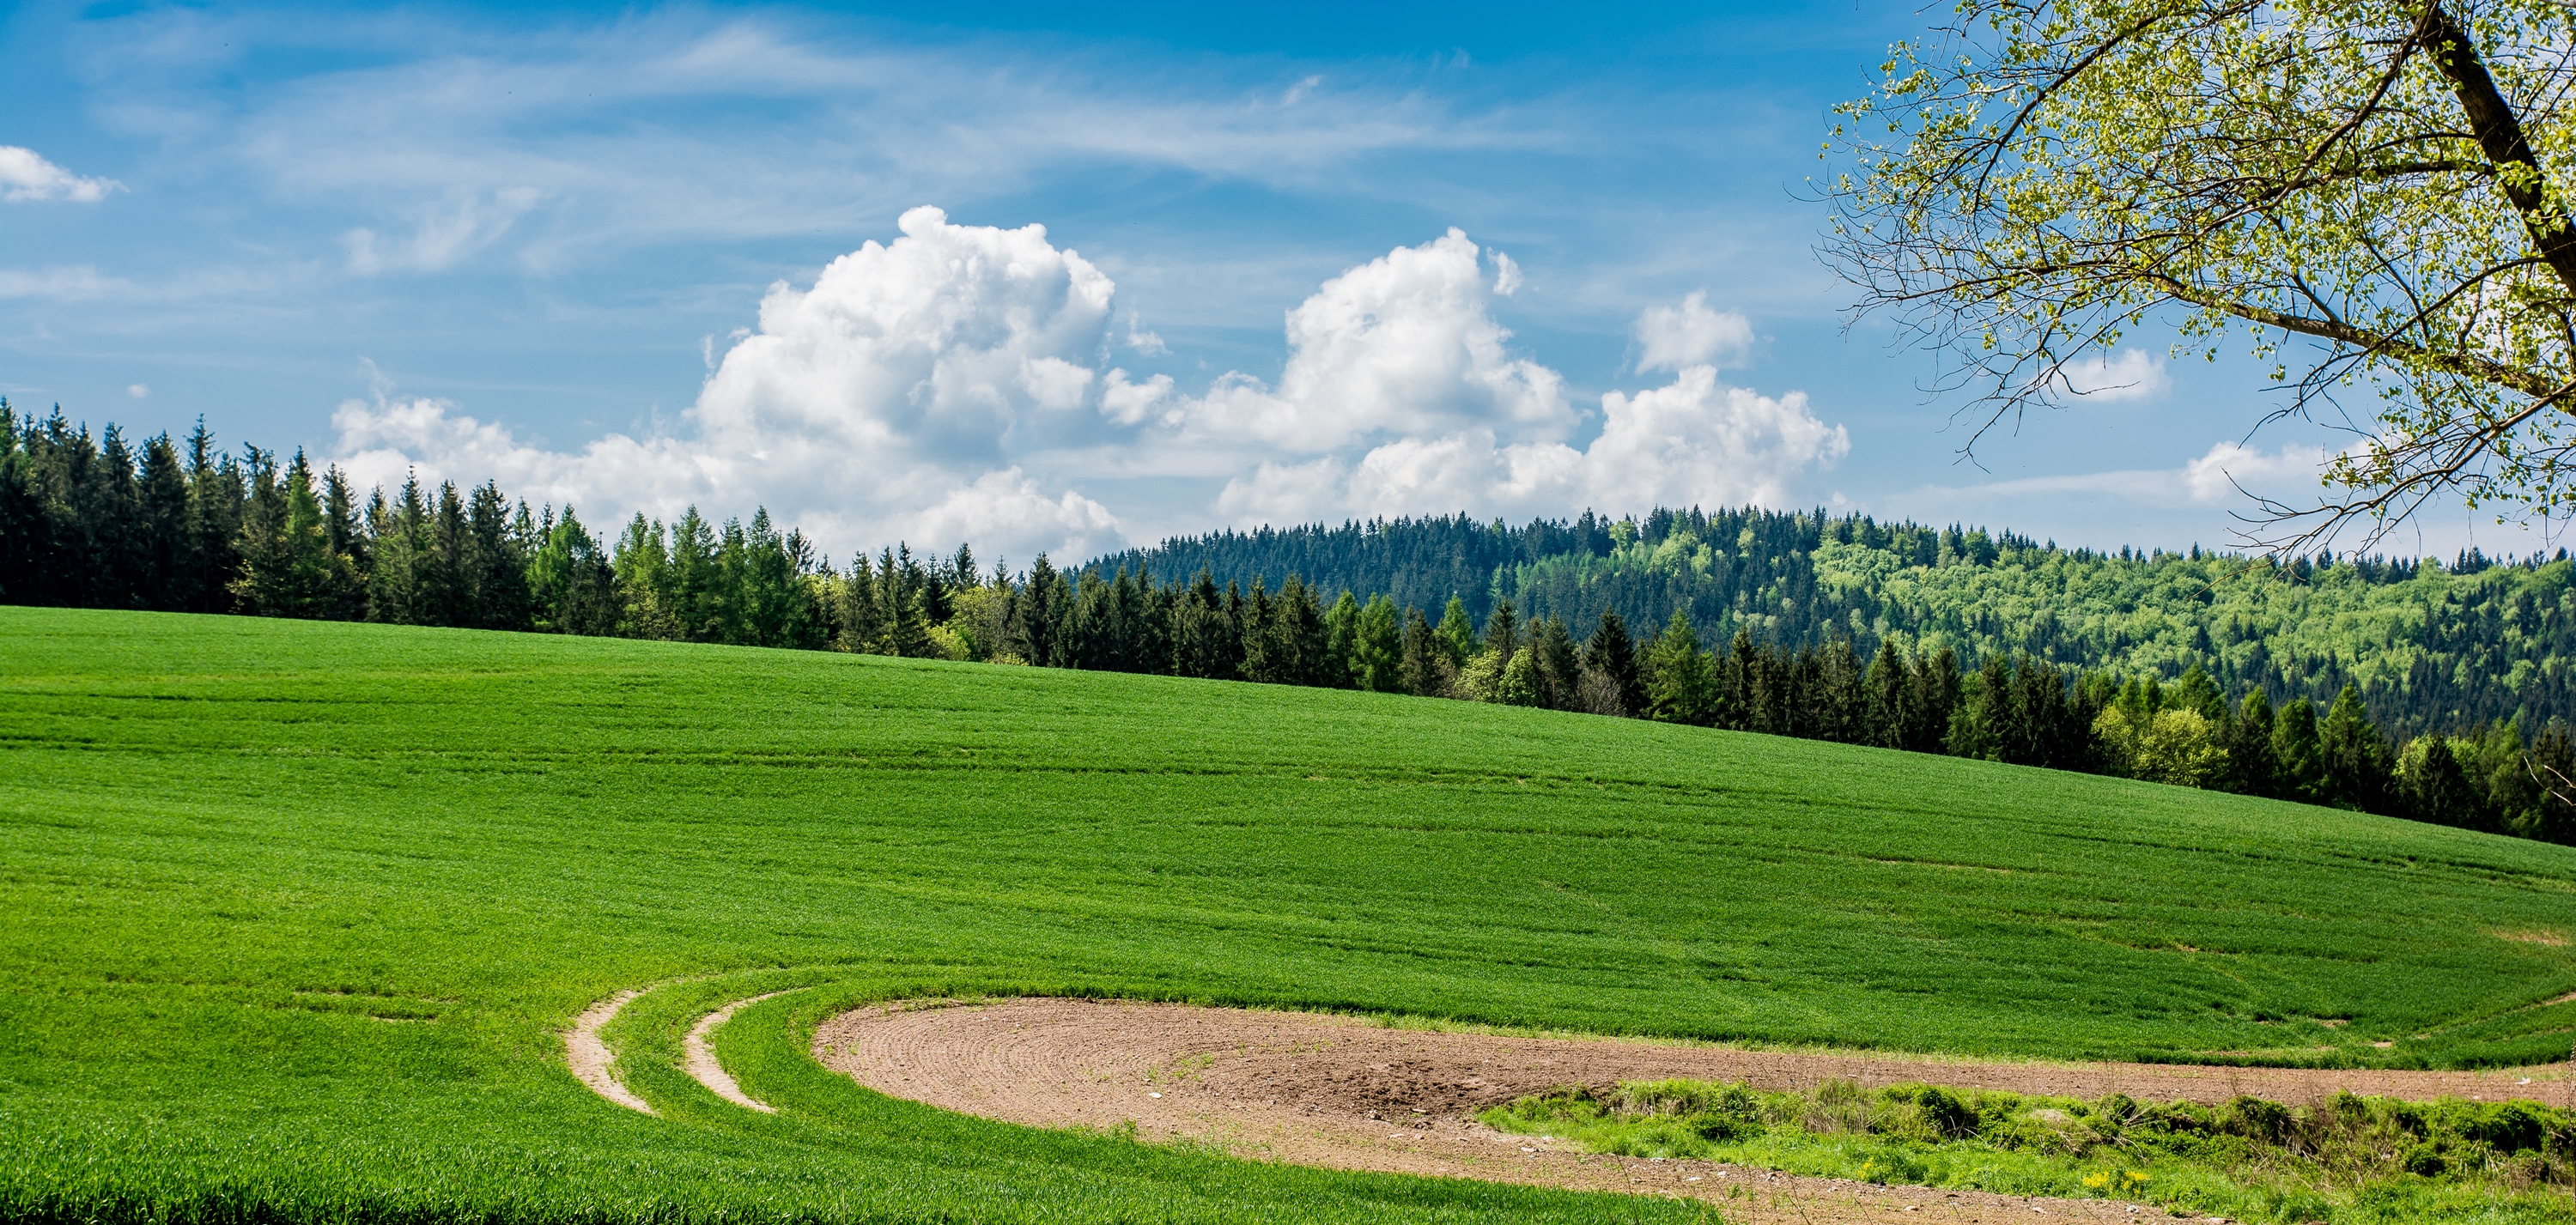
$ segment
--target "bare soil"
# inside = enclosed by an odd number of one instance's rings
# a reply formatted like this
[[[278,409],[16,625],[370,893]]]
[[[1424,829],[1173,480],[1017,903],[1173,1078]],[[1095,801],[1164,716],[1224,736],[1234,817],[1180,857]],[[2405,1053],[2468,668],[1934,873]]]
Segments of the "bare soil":
[[[623,991],[599,1001],[576,1018],[572,1027],[563,1033],[569,1068],[583,1084],[605,1099],[648,1115],[656,1114],[652,1107],[618,1081],[613,1072],[614,1057],[600,1036],[600,1031],[625,1005],[643,993],[639,989]]]
[[[1711,1162],[1639,1159],[1584,1153],[1566,1142],[1499,1133],[1468,1117],[1473,1111],[1564,1085],[1606,1089],[1624,1080],[1684,1077],[1802,1090],[1838,1077],[1873,1086],[1911,1081],[2087,1097],[2118,1091],[2147,1100],[2223,1101],[2240,1093],[2302,1104],[2342,1091],[2410,1097],[2554,1097],[2556,1086],[2514,1073],[2342,1072],[2123,1064],[1973,1063],[1916,1058],[1760,1051],[1614,1040],[1536,1038],[1400,1029],[1338,1016],[1108,1001],[1027,998],[992,1002],[906,1001],[845,1012],[817,1029],[815,1058],[880,1093],[1031,1126],[1113,1129],[1132,1122],[1140,1139],[1204,1143],[1246,1158],[1341,1168],[1483,1179],[1576,1189],[1676,1195],[1711,1201],[1731,1220],[1761,1222],[2025,1221],[2036,1215],[2091,1221],[2165,1219],[2163,1211],[2119,1202],[2051,1200],[1800,1177]]]
[[[788,993],[779,991],[731,1002],[701,1018],[684,1038],[684,1070],[706,1088],[732,1103],[763,1113],[777,1113],[775,1108],[749,1096],[723,1068],[709,1045],[710,1036],[740,1009]]]

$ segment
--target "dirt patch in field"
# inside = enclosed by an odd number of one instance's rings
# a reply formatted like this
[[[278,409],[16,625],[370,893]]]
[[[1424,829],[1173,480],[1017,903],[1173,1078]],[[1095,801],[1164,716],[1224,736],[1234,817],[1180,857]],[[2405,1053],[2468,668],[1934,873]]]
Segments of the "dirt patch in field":
[[[1472,1111],[1566,1084],[1605,1089],[1622,1080],[1687,1077],[1802,1090],[1838,1077],[1872,1086],[1910,1081],[2090,1097],[2118,1090],[2140,1098],[2218,1102],[2241,1093],[2301,1104],[2344,1090],[2409,1097],[2539,1097],[2549,1086],[2512,1074],[2305,1071],[2122,1064],[1990,1064],[1391,1029],[1345,1017],[1108,1001],[1016,999],[989,1003],[911,1001],[847,1012],[817,1029],[814,1056],[873,1090],[962,1112],[1036,1126],[1111,1129],[1133,1122],[1141,1139],[1205,1142],[1250,1159],[1585,1189],[1665,1194],[1712,1200],[1733,1220],[1776,1222],[2022,1221],[2036,1214],[2079,1220],[2133,1221],[2163,1213],[2105,1201],[2060,1201],[1798,1177],[1711,1162],[1647,1160],[1582,1153],[1569,1144],[1499,1133],[1467,1117]]]
[[[569,1068],[582,1083],[607,1100],[648,1115],[656,1114],[651,1106],[632,1093],[614,1074],[614,1057],[600,1036],[600,1031],[628,1003],[643,993],[641,989],[622,991],[600,1001],[576,1017],[573,1026],[563,1033]]]

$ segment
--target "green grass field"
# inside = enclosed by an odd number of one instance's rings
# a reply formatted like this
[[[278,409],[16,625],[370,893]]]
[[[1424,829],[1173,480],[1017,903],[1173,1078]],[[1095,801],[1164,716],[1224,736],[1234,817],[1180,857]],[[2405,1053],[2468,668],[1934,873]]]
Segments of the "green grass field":
[[[837,1005],[915,991],[1091,993],[1408,1014],[1501,1025],[1974,1054],[2474,1066],[2564,1059],[2576,981],[2576,850],[2299,806],[1966,761],[1535,711],[1366,694],[759,650],[368,626],[0,608],[0,973],[0,1216],[71,1221],[1366,1220],[1691,1219],[1664,1202],[1259,1166],[1192,1151],[981,1122],[873,1096],[805,1060],[799,1031]],[[613,1027],[625,1074],[668,1118],[608,1106],[562,1070],[558,1029],[614,990],[677,979]],[[817,988],[748,1009],[722,1032],[725,1058],[780,1117],[727,1107],[657,1059],[704,1006],[791,984]]]

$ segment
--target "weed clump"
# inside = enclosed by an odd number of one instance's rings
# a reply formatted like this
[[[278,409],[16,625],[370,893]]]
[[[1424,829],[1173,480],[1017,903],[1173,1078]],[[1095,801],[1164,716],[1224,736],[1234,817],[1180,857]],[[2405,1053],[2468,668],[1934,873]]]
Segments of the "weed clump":
[[[2143,1103],[2118,1093],[2091,1100],[1908,1083],[1870,1089],[1848,1080],[1830,1080],[1809,1091],[1761,1091],[1740,1083],[1663,1080],[1624,1083],[1606,1092],[1567,1086],[1487,1110],[1480,1118],[1501,1130],[1562,1135],[1599,1152],[1639,1157],[1712,1159],[1864,1181],[1989,1190],[2008,1194],[2122,1199],[2250,1221],[2576,1221],[2576,1114],[2529,1102],[2410,1101],[2343,1094],[2306,1108],[2242,1095],[2215,1106],[2180,1101]]]

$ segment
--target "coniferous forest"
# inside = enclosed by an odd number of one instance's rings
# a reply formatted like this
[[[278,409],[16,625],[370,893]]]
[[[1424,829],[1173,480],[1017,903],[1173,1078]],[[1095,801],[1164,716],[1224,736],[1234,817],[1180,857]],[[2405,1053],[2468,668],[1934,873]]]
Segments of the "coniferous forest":
[[[1506,526],[1459,517],[1213,534],[1059,568],[1042,555],[1022,571],[893,546],[834,566],[796,532],[687,514],[596,533],[569,508],[532,508],[492,485],[356,490],[341,472],[252,447],[227,451],[205,429],[141,442],[0,404],[0,603],[240,614],[714,642],[1366,689],[1588,712],[2122,775],[2576,843],[2576,745],[2568,734],[2576,624],[2567,559],[2417,561],[2068,550],[2003,533],[1752,509]]]

